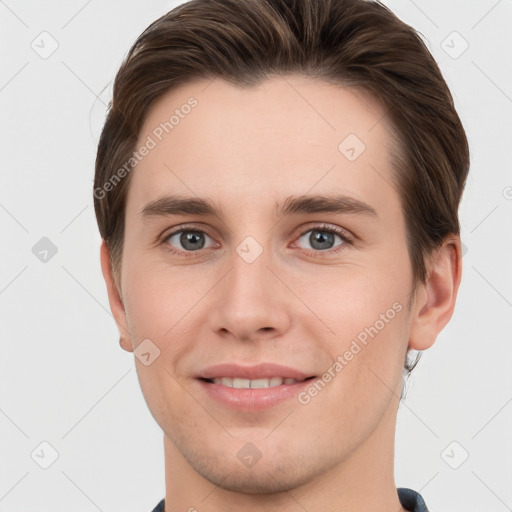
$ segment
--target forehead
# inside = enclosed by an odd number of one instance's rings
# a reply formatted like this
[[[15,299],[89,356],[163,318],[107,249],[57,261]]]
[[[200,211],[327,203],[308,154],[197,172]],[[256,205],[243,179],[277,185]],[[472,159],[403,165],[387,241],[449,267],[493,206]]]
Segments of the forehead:
[[[234,196],[261,203],[267,197],[272,207],[282,192],[300,195],[314,189],[317,193],[335,190],[359,198],[381,192],[373,199],[379,203],[399,200],[392,186],[392,169],[389,154],[392,138],[383,106],[368,93],[298,75],[270,77],[252,87],[237,87],[219,78],[187,83],[167,92],[154,103],[148,112],[139,135],[136,150],[144,145],[151,147],[139,161],[133,172],[129,192],[140,204],[167,193],[217,197],[220,202],[233,202]]]

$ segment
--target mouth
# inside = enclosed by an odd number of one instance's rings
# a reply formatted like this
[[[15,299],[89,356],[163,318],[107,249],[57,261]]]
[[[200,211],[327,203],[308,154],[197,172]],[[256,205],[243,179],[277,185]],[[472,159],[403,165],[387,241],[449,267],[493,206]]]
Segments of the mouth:
[[[217,377],[212,379],[200,378],[200,380],[213,384],[215,384],[237,389],[262,389],[278,387],[283,385],[291,385],[303,382],[315,378],[313,376],[298,380],[293,378],[275,376],[277,377],[249,379],[240,377],[230,378],[232,377]]]
[[[196,376],[196,380],[207,397],[228,408],[240,411],[255,411],[270,408],[296,397],[299,392],[309,385],[311,380],[317,377],[295,369],[274,364],[265,363],[254,366],[246,367],[234,364],[222,364],[205,369],[201,374]]]

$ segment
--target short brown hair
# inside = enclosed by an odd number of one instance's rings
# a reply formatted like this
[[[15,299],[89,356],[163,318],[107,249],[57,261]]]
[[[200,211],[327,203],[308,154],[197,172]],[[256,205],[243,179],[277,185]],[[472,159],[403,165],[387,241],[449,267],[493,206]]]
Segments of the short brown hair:
[[[373,0],[192,0],[177,7],[155,21],[143,32],[130,49],[115,78],[112,101],[98,145],[94,186],[94,205],[100,232],[109,249],[114,278],[118,286],[124,235],[125,205],[131,173],[114,183],[116,173],[131,157],[144,119],[154,101],[166,92],[184,82],[219,77],[241,87],[254,85],[273,74],[298,73],[348,87],[354,87],[371,93],[385,108],[397,149],[392,155],[395,170],[394,185],[400,194],[407,231],[407,242],[415,283],[426,281],[425,258],[450,234],[459,234],[458,208],[469,168],[469,149],[465,133],[450,92],[434,59],[419,35],[384,5]],[[106,183],[114,184],[106,194],[104,187]]]

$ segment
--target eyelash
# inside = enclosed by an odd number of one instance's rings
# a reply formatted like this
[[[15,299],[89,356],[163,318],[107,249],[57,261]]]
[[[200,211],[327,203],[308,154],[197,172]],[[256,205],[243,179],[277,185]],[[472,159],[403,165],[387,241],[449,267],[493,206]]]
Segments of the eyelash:
[[[326,232],[338,235],[343,242],[341,245],[333,249],[321,250],[306,250],[308,254],[320,255],[323,256],[322,252],[330,255],[338,253],[345,249],[345,245],[353,245],[353,241],[351,237],[348,236],[345,230],[326,224],[321,224],[316,226],[310,227],[302,232],[297,238],[297,240],[301,238],[307,233],[311,231],[315,231]],[[162,242],[168,251],[179,256],[190,257],[201,251],[184,251],[176,249],[168,243],[169,239],[175,235],[187,231],[205,234],[211,238],[209,234],[205,231],[192,226],[185,225],[174,231],[164,236]]]

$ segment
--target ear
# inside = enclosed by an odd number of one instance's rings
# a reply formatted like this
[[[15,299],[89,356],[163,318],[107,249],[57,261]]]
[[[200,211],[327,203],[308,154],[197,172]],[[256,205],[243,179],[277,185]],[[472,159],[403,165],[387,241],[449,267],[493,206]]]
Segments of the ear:
[[[133,352],[134,349],[132,345],[126,320],[126,315],[121,295],[115,283],[112,272],[109,249],[103,239],[100,250],[100,257],[102,273],[106,284],[110,308],[120,332],[121,336],[120,344],[123,349],[129,352]]]
[[[461,279],[462,269],[462,254],[460,237],[451,234],[434,253],[427,267],[427,281],[418,286],[415,293],[415,299],[413,309],[409,347],[419,351],[429,348],[433,345],[438,335],[446,325],[452,316],[455,306],[457,294]]]

